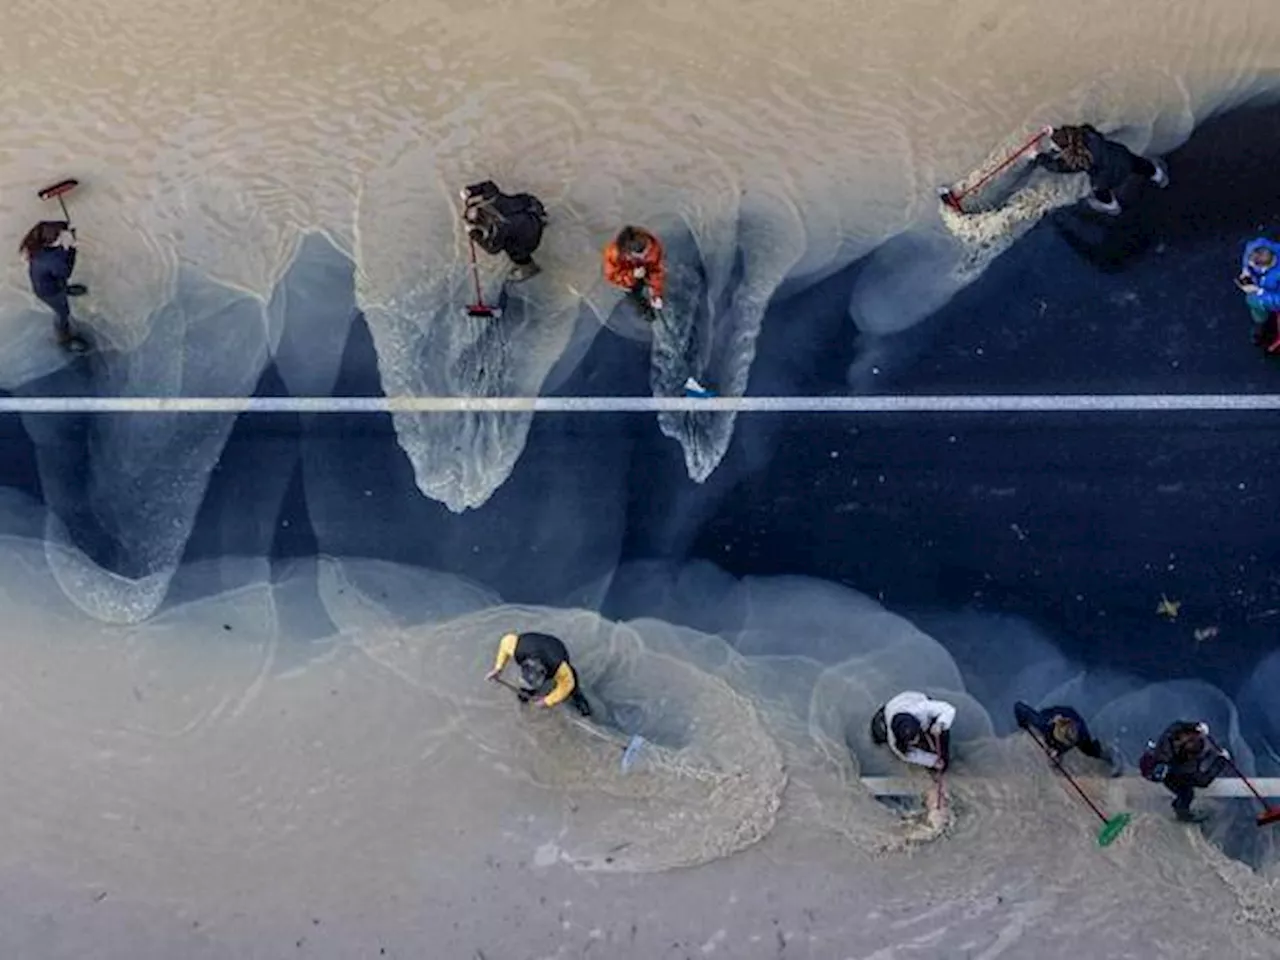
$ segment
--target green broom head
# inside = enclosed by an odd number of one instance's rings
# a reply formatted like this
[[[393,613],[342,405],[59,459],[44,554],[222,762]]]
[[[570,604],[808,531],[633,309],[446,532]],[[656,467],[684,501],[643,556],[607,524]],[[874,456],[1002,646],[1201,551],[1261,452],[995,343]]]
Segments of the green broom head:
[[[1098,844],[1102,847],[1108,846],[1117,839],[1132,818],[1131,813],[1120,813],[1107,820],[1099,832],[1098,837]]]

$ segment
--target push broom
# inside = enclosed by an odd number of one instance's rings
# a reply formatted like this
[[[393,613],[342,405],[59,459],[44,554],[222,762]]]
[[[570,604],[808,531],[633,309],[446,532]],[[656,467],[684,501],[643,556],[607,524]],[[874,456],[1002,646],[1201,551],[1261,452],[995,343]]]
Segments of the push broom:
[[[476,319],[494,319],[500,316],[499,308],[485,304],[483,300],[479,272],[475,241],[469,232],[468,237],[470,252],[470,260],[475,292],[475,301],[467,305],[465,309],[467,316]]]
[[[1132,818],[1131,813],[1121,813],[1109,818],[1098,807],[1083,790],[1058,759],[1043,742],[1028,729],[1026,731],[1070,784],[1085,803],[1102,822],[1102,826],[1097,836],[1097,842],[1100,847],[1105,847],[1114,842]]]
[[[1042,138],[1052,132],[1052,127],[1046,126],[1021,145],[1002,162],[973,184],[958,192],[950,188],[940,188],[939,193],[940,200],[957,213],[961,214],[965,213],[961,205],[961,199],[979,189],[1006,169]]]
[[[74,190],[79,184],[79,180],[69,178],[45,187],[36,192],[40,200],[57,199],[62,211],[65,220],[70,224],[70,216],[63,198],[67,194]]]
[[[637,734],[631,736],[623,750],[620,762],[620,769],[623,774],[628,773],[639,753],[647,742],[642,736]],[[581,728],[595,736],[613,743],[614,741],[599,729],[595,728],[584,722],[578,722],[576,718],[571,718]],[[494,677],[493,681],[523,697],[528,692],[517,686],[499,677]]]
[[[70,231],[74,236],[75,231],[71,224],[71,219],[65,202],[63,198],[79,186],[79,180],[72,178],[68,178],[45,187],[37,191],[38,198],[43,201],[54,199],[58,201],[61,211]],[[66,292],[68,296],[81,296],[87,293],[87,288],[82,284],[76,283],[67,285]]]
[[[1271,807],[1253,784],[1241,771],[1229,754],[1225,754],[1225,758],[1231,769],[1253,795],[1263,806],[1263,811],[1256,816],[1256,825],[1262,827],[1280,822],[1280,807]],[[1221,749],[1215,741],[1210,737],[1208,741],[1210,745],[1221,753]]]

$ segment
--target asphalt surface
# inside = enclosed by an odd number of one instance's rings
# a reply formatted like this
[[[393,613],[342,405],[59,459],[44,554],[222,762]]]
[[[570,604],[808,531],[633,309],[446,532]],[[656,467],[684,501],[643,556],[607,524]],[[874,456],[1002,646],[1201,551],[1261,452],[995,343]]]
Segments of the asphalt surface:
[[[1274,643],[1280,612],[1279,522],[1273,502],[1280,420],[1269,414],[742,416],[725,465],[702,487],[689,483],[677,445],[658,434],[652,416],[539,416],[515,474],[483,510],[456,516],[418,494],[387,417],[242,417],[210,482],[186,556],[193,560],[229,555],[271,556],[281,561],[316,553],[373,556],[442,568],[482,579],[516,602],[566,602],[577,586],[634,557],[708,558],[737,574],[807,574],[849,584],[904,612],[973,609],[1024,614],[1084,662],[1123,667],[1153,678],[1199,676],[1232,691]],[[1232,114],[1204,126],[1168,163],[1174,182],[1169,191],[1138,190],[1125,216],[1110,221],[1070,211],[1051,216],[939,314],[904,335],[874,342],[852,338],[844,311],[857,266],[770,310],[750,388],[757,394],[847,392],[846,368],[868,355],[858,389],[877,393],[1270,392],[1280,390],[1280,365],[1266,362],[1249,343],[1247,315],[1231,282],[1243,243],[1261,224],[1280,226],[1274,187],[1280,112]],[[82,419],[0,417],[0,484],[50,500],[95,558],[129,572],[108,525],[87,503],[89,449]],[[645,347],[601,335],[562,394],[642,394],[648,391]],[[376,367],[367,330],[357,323],[348,345],[337,395],[376,394]],[[1180,602],[1176,621],[1155,613],[1162,596]],[[59,392],[70,385],[55,378],[26,392]],[[284,392],[270,372],[258,393]],[[33,436],[46,466],[39,472]]]

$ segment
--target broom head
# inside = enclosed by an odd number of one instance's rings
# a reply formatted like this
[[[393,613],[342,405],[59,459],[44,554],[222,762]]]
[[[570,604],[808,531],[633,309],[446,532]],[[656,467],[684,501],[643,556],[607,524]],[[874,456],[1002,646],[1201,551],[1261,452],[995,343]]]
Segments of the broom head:
[[[1280,823],[1280,807],[1269,808],[1256,816],[1256,823],[1259,826],[1263,826]]]
[[[958,214],[964,214],[960,199],[954,193],[951,188],[940,188],[938,194],[940,201]]]
[[[79,181],[75,179],[69,178],[45,187],[38,191],[38,197],[42,200],[46,200],[56,198],[71,192],[79,185]]]
[[[1120,813],[1107,820],[1099,832],[1097,839],[1098,845],[1102,847],[1108,846],[1118,838],[1131,819],[1131,813]]]

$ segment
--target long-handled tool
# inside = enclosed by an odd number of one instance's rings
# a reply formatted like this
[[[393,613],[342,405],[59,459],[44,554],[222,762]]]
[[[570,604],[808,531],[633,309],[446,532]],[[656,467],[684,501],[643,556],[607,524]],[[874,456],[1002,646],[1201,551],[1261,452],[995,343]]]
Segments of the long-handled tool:
[[[37,191],[37,196],[42,200],[57,199],[65,220],[71,233],[75,236],[75,229],[71,225],[69,212],[63,197],[78,187],[79,181],[71,177],[45,187]],[[86,294],[88,289],[82,284],[76,283],[66,285],[66,295],[74,297]]]
[[[647,741],[641,735],[632,735],[623,749],[620,761],[620,767],[623,774],[628,773]],[[603,731],[583,721],[571,718],[580,728],[599,738],[603,739],[616,746],[615,741]],[[521,698],[522,702],[527,700],[528,691],[499,677],[494,676],[493,681],[514,692]]]
[[[1083,790],[1047,745],[1028,729],[1024,728],[1033,741],[1037,743],[1057,769],[1067,780],[1087,805],[1103,823],[1097,837],[1098,846],[1107,847],[1117,838],[1132,818],[1131,813],[1121,813],[1109,818],[1098,807]]]
[[[973,184],[958,193],[950,188],[940,188],[939,195],[941,201],[956,212],[961,214],[965,212],[961,205],[961,200],[983,186],[1021,157],[1043,137],[1052,133],[1052,127],[1045,126],[1020,146],[1001,163]]]
[[[1251,782],[1241,771],[1229,754],[1222,751],[1216,742],[1210,737],[1206,737],[1210,745],[1224,755],[1228,764],[1237,777],[1245,784],[1247,788],[1263,806],[1263,812],[1256,816],[1256,826],[1263,826],[1280,822],[1280,807],[1272,807]]]
[[[499,308],[485,304],[483,300],[475,241],[469,232],[468,237],[470,252],[470,260],[475,292],[475,301],[466,306],[466,316],[477,319],[493,319],[499,317],[501,312]]]
[[[70,216],[63,197],[79,186],[79,180],[69,178],[45,187],[36,192],[40,200],[57,199],[62,211],[65,220],[70,224]]]

